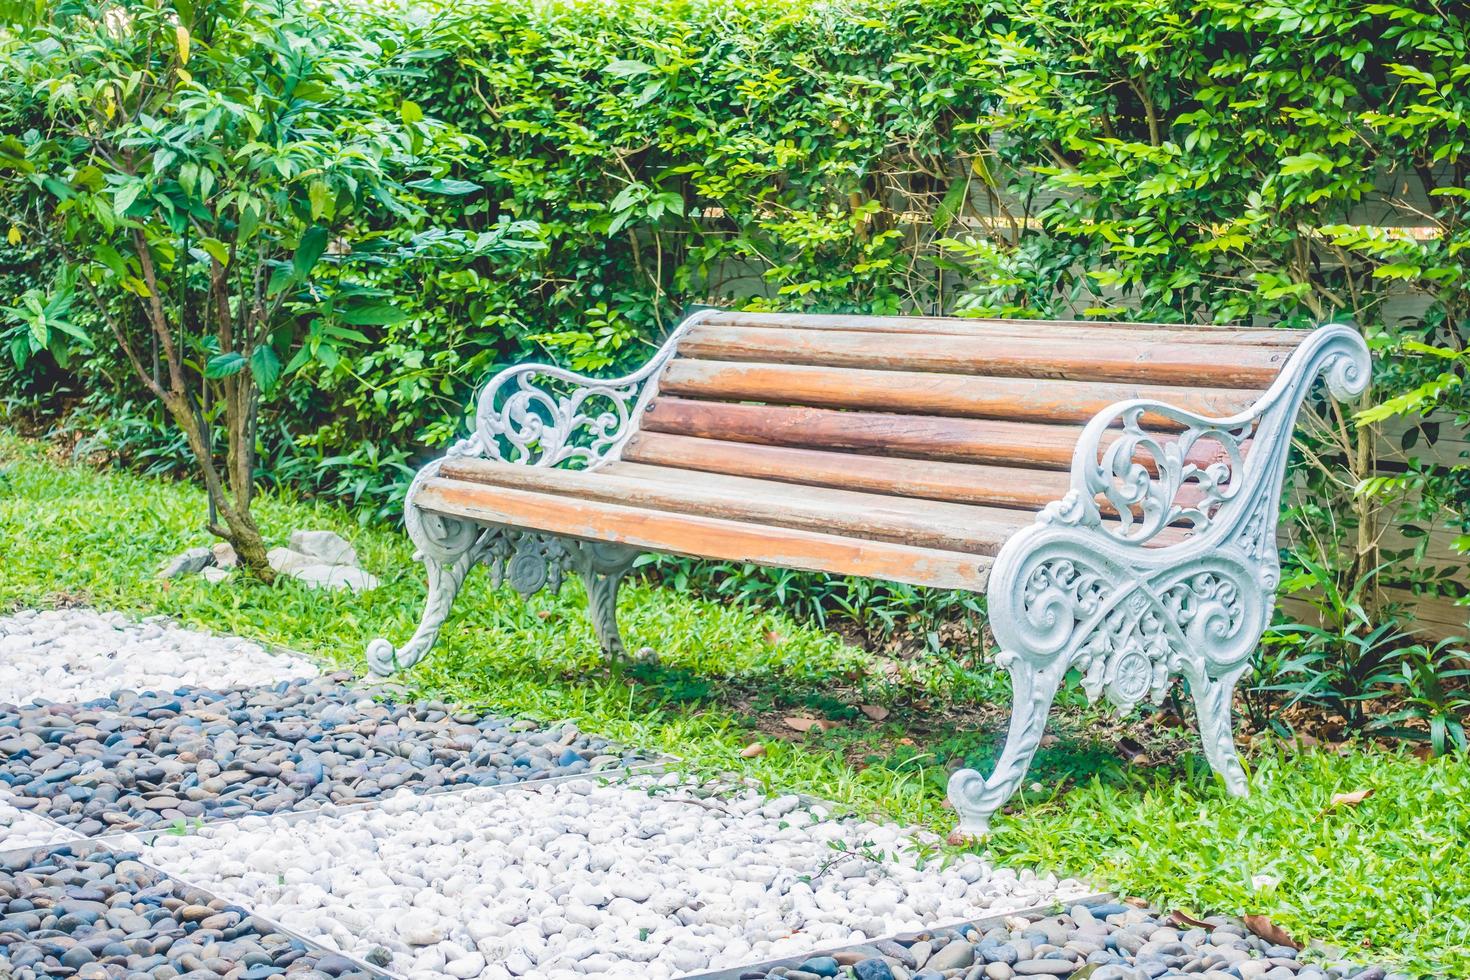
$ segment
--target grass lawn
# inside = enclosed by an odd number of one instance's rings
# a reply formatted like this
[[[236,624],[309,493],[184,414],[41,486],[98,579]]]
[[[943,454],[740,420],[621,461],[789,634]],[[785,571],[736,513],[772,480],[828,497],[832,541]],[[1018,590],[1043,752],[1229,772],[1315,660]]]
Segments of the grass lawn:
[[[585,728],[631,744],[682,755],[696,772],[743,772],[775,791],[805,791],[858,810],[947,832],[954,822],[942,805],[947,762],[959,756],[984,768],[996,749],[1006,711],[1004,679],[935,666],[899,684],[871,656],[834,636],[771,612],[721,605],[641,583],[625,590],[621,618],[630,647],[655,647],[660,661],[614,677],[603,671],[575,580],[560,597],[540,595],[526,602],[477,573],[465,589],[433,655],[403,679],[413,691],[531,717],[574,720]],[[1191,913],[1266,914],[1301,941],[1317,940],[1425,977],[1470,977],[1470,765],[1463,756],[1429,761],[1369,747],[1338,753],[1261,750],[1248,759],[1255,793],[1246,801],[1227,798],[1194,751],[1180,752],[1167,767],[1141,770],[1124,765],[1093,723],[1099,717],[1073,702],[1061,713],[1059,738],[1039,755],[1032,786],[986,844],[996,860],[1091,877],[1097,884]],[[365,641],[379,635],[400,643],[415,627],[425,589],[400,528],[359,524],[343,509],[277,497],[262,498],[257,512],[269,539],[299,527],[333,528],[350,538],[383,587],[362,595],[314,592],[287,578],[271,588],[239,582],[213,587],[199,578],[161,582],[153,574],[160,559],[204,542],[202,494],[186,485],[61,463],[0,429],[0,609],[79,603],[141,615],[164,613],[185,624],[281,645],[360,672]],[[780,715],[802,711],[846,721],[836,730],[800,736],[780,728]],[[1357,807],[1329,805],[1334,793],[1373,789]],[[858,703],[885,704],[892,713],[881,723],[866,720]],[[764,756],[742,760],[740,749],[757,738],[767,746]],[[1184,745],[1177,730],[1160,737],[1166,746]]]

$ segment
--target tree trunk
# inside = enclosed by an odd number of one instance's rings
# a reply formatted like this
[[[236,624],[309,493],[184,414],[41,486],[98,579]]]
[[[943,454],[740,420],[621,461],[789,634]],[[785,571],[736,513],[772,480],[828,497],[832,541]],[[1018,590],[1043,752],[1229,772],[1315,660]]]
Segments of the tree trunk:
[[[248,507],[237,507],[237,501],[242,499],[238,487],[230,487],[223,481],[208,448],[204,429],[205,423],[187,400],[170,395],[164,397],[165,406],[184,435],[199,464],[204,479],[206,492],[225,526],[211,526],[208,530],[231,544],[245,569],[256,578],[268,584],[274,581],[275,573],[268,562],[264,541]],[[231,425],[229,435],[232,444],[228,452],[229,458],[235,458],[239,452],[237,428]],[[239,479],[235,474],[228,474],[227,480]],[[248,491],[242,498],[248,502]]]
[[[232,545],[243,567],[259,580],[268,584],[274,581],[276,572],[268,564],[267,551],[262,536],[249,510],[239,511],[232,507],[219,506],[221,502],[215,501],[227,525],[225,529],[211,528],[217,535],[222,529],[230,532],[222,536]]]

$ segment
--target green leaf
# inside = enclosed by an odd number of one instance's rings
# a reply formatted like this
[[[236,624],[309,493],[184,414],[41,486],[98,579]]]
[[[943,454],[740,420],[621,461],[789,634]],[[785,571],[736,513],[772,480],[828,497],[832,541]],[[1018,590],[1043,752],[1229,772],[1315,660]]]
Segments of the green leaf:
[[[254,349],[249,359],[249,365],[253,375],[262,392],[268,393],[273,389],[281,374],[281,363],[274,350],[267,344],[262,344]]]
[[[664,88],[664,79],[657,79],[651,81],[646,84],[637,99],[633,103],[632,108],[641,108],[653,100]]]
[[[644,62],[635,60],[616,60],[607,65],[606,72],[614,77],[627,78],[635,77],[655,71],[655,67]]]
[[[201,238],[198,243],[203,250],[222,266],[229,265],[229,248],[224,242],[214,238]]]
[[[1399,279],[1403,280],[1417,278],[1422,270],[1422,266],[1412,263],[1389,263],[1376,268],[1373,274],[1376,278],[1391,279]]]
[[[401,104],[400,109],[400,117],[403,122],[410,125],[421,121],[425,118],[421,107],[416,103],[410,100],[405,99]]]
[[[117,277],[122,278],[127,274],[125,262],[115,248],[108,244],[104,243],[95,246],[93,250],[93,259],[103,265]]]
[[[933,222],[936,232],[942,234],[959,215],[964,205],[969,185],[969,179],[962,177],[953,181],[934,213]]]
[[[212,379],[227,377],[236,374],[246,366],[246,359],[239,353],[233,351],[212,356],[206,363],[204,377]]]
[[[119,215],[124,214],[137,199],[143,189],[142,181],[134,180],[120,186],[115,195],[113,204],[114,208]]]
[[[317,180],[311,182],[308,188],[308,199],[311,212],[311,216],[314,221],[326,217],[330,191],[325,181]]]
[[[1293,175],[1318,171],[1323,172],[1329,172],[1336,166],[1332,160],[1318,153],[1308,153],[1297,156],[1285,157],[1281,162],[1281,174],[1286,175]]]
[[[301,280],[306,278],[325,250],[328,239],[328,232],[325,226],[315,224],[303,234],[293,258],[293,267],[295,278]]]
[[[260,205],[254,201],[248,201],[241,205],[238,225],[237,240],[241,242],[247,241],[259,227],[261,215]]]
[[[343,323],[351,325],[387,325],[402,322],[409,319],[411,315],[395,307],[387,305],[376,305],[350,309],[340,314],[338,319]]]
[[[470,194],[482,189],[482,185],[470,181],[444,178],[433,178],[410,181],[406,183],[408,187],[428,193],[452,196],[458,196]]]

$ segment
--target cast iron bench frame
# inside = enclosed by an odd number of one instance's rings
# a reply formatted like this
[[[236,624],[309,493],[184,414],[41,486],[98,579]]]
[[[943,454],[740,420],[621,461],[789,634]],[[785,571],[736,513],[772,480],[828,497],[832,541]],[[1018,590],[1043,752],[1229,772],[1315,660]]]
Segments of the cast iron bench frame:
[[[542,518],[533,498],[501,471],[500,486],[465,483],[483,476],[464,467],[525,466],[524,479],[588,481],[598,469],[618,462],[658,397],[660,379],[692,331],[722,323],[789,324],[793,343],[809,341],[801,332],[871,327],[871,344],[912,331],[968,330],[970,321],[765,314],[763,319],[704,309],[685,318],[646,365],[623,378],[597,379],[538,363],[511,367],[496,375],[478,398],[475,431],[417,473],[405,505],[405,525],[428,572],[428,599],[419,628],[402,648],[378,638],[366,648],[370,668],[382,674],[413,665],[428,653],[469,570],[480,563],[523,595],[560,586],[568,569],[585,580],[592,627],[609,658],[625,653],[615,617],[618,587],[640,552],[648,550],[876,576],[895,553],[907,564],[893,578],[985,591],[1000,664],[1011,674],[1015,702],[1005,748],[989,777],[968,769],[953,774],[948,791],[964,834],[979,835],[1020,783],[1041,740],[1054,697],[1069,667],[1077,667],[1089,698],[1106,697],[1121,710],[1162,697],[1176,674],[1188,679],[1208,760],[1233,795],[1246,795],[1247,781],[1234,747],[1231,697],[1268,622],[1280,577],[1277,526],[1286,464],[1298,413],[1319,376],[1339,401],[1362,394],[1370,380],[1370,356],[1356,328],[1337,324],[1287,333],[1279,373],[1253,403],[1228,417],[1212,418],[1156,398],[1126,398],[1100,410],[1082,429],[1071,458],[1070,487],[1006,538],[991,560],[872,542],[877,558],[853,543],[838,566],[806,557],[743,552],[753,546],[721,538],[725,524],[702,517],[677,517],[687,535],[668,547],[654,530],[588,532]],[[1002,347],[1010,329],[1034,338],[1050,328],[1086,339],[1088,324],[990,321]],[[1182,328],[1098,323],[1098,337],[1137,336],[1141,351],[1157,336],[1178,340]],[[772,533],[820,550],[825,535],[789,527]],[[1224,359],[1236,356],[1228,344],[1213,349]]]

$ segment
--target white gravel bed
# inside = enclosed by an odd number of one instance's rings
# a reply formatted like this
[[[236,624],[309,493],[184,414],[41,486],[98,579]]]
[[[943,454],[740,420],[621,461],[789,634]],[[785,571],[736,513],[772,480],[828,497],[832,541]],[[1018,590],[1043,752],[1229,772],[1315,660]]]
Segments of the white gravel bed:
[[[1084,895],[1081,883],[991,867],[974,857],[945,864],[931,845],[918,847],[902,828],[859,821],[836,821],[788,796],[768,802],[752,791],[706,800],[668,776],[616,786],[581,780],[543,787],[432,797],[396,796],[377,808],[343,813],[321,812],[295,822],[254,816],[184,837],[160,836],[148,848],[146,858],[192,882],[349,953],[417,978],[578,978],[591,975],[660,978],[735,966]]]
[[[49,821],[34,813],[16,808],[0,798],[0,851],[37,846],[79,839],[78,835]]]
[[[119,690],[172,690],[181,686],[224,687],[274,684],[289,678],[317,676],[317,668],[301,658],[271,653],[250,641],[185,629],[158,618],[134,622],[120,614],[81,609],[26,611],[0,619],[0,703],[24,704],[39,698],[51,701],[86,701]]]

